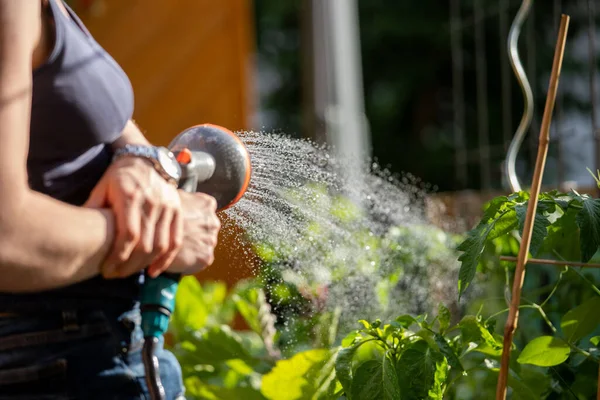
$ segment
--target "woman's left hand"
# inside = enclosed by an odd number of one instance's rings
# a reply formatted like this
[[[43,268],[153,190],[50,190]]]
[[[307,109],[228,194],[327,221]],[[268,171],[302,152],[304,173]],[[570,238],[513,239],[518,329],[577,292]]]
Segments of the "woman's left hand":
[[[181,200],[176,187],[165,180],[154,168],[149,161],[135,157],[122,157],[111,165],[96,186],[84,206],[91,208],[110,207],[115,214],[117,232],[112,250],[103,265],[101,272],[105,278],[116,278],[128,276],[148,267],[148,273],[154,277],[167,269],[180,250],[183,239],[183,224]]]

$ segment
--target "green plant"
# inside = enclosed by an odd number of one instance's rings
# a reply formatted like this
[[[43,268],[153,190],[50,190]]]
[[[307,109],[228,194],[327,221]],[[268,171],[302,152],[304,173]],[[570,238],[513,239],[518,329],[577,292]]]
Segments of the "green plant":
[[[600,243],[600,200],[576,192],[564,193],[554,191],[540,194],[537,206],[530,252],[530,256],[557,260],[565,265],[559,269],[549,265],[529,265],[525,290],[520,310],[533,312],[540,324],[534,325],[530,320],[520,324],[526,330],[515,338],[515,347],[511,354],[511,376],[523,378],[522,366],[535,366],[544,380],[527,385],[530,389],[544,387],[537,398],[550,399],[591,398],[595,393],[599,357],[598,346],[600,331],[600,291],[595,283],[598,278],[598,272],[569,267],[570,262],[590,262],[596,259]],[[496,198],[489,203],[480,222],[457,248],[462,252],[458,288],[461,295],[468,289],[477,273],[487,274],[495,264],[490,262],[490,248],[515,254],[522,233],[529,199],[528,193],[521,192]],[[514,264],[502,262],[505,273],[505,295],[510,296],[510,278]],[[493,315],[491,319],[499,318],[507,312],[508,308],[503,308]],[[541,278],[545,281],[545,285],[539,286]]]
[[[493,335],[481,316],[467,316],[453,324],[449,309],[440,305],[437,316],[430,321],[426,315],[415,317],[403,315],[384,325],[379,319],[371,323],[361,319],[362,329],[349,332],[341,342],[335,340],[337,327],[334,318],[324,313],[317,330],[329,338],[318,341],[300,336],[295,339],[304,341],[305,347],[296,346],[297,352],[284,355],[279,351],[277,338],[281,333],[274,328],[274,318],[258,281],[242,282],[228,294],[224,284],[216,282],[199,283],[195,278],[187,277],[182,280],[176,301],[176,309],[171,322],[172,350],[182,366],[188,399],[260,399],[264,400],[335,399],[441,399],[444,394],[451,396],[464,374],[479,369],[486,369],[485,357],[498,355],[502,347],[498,337]],[[230,327],[235,312],[240,312],[250,329],[237,331]]]

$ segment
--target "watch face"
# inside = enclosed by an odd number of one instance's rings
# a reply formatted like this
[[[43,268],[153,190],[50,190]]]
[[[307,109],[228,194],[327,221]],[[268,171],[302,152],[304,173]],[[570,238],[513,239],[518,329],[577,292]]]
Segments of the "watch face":
[[[175,180],[179,180],[181,176],[181,169],[173,154],[167,148],[161,147],[158,152],[158,160],[164,171]]]

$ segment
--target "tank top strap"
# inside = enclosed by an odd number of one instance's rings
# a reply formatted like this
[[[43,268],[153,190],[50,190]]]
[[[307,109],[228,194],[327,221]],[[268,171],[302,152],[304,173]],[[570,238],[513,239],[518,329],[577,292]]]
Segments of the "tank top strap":
[[[88,38],[92,38],[91,34],[80,19],[71,8],[71,7],[62,0],[48,0],[49,5],[56,25],[61,24],[73,24],[77,26]],[[67,10],[68,16],[64,14],[64,13],[58,2],[61,2],[63,7]]]

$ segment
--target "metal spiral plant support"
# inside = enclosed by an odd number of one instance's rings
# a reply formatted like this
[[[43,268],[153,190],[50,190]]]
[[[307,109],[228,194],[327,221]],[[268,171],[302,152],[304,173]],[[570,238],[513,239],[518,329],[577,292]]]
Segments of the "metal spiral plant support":
[[[524,99],[524,112],[516,132],[510,144],[507,154],[505,165],[505,171],[509,184],[514,192],[519,192],[521,188],[516,171],[516,158],[532,119],[534,110],[532,90],[521,62],[518,51],[518,41],[522,27],[531,9],[533,0],[523,0],[511,27],[508,40],[508,54],[511,65],[523,93]]]

